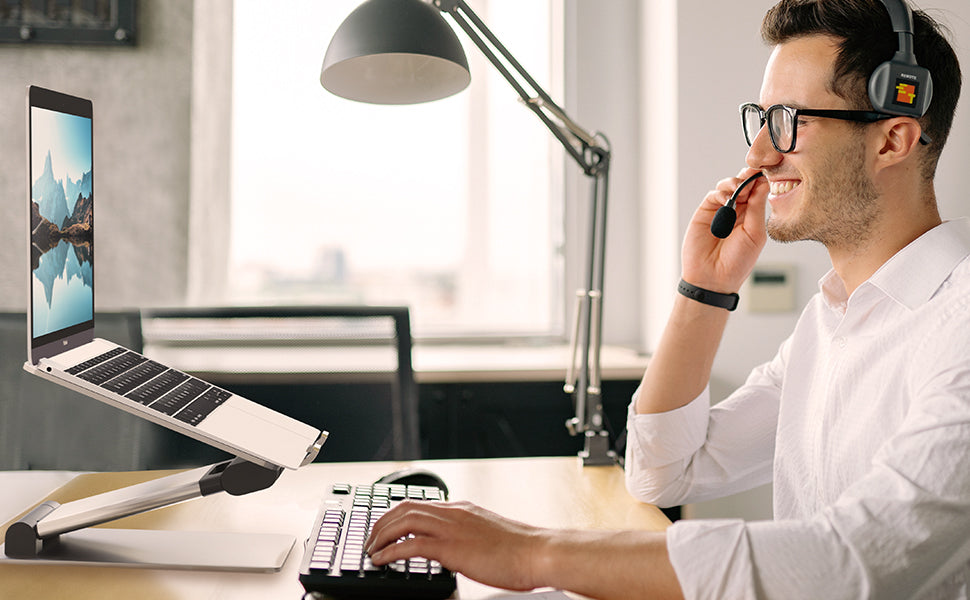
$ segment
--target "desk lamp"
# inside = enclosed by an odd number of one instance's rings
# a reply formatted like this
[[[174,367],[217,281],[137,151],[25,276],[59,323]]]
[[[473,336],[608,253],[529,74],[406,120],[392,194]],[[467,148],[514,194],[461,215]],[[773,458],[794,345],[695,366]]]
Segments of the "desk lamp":
[[[470,72],[460,41],[440,13],[448,13],[556,138],[591,180],[590,225],[586,288],[578,291],[570,359],[564,389],[574,397],[575,416],[565,423],[572,436],[583,434],[586,441],[580,455],[585,465],[613,464],[616,460],[604,427],[601,395],[600,358],[605,241],[605,228],[610,150],[603,134],[590,134],[573,122],[511,55],[463,0],[367,0],[351,13],[335,32],[324,58],[320,79],[324,88],[343,98],[377,104],[409,104],[441,99],[463,90],[470,83]]]

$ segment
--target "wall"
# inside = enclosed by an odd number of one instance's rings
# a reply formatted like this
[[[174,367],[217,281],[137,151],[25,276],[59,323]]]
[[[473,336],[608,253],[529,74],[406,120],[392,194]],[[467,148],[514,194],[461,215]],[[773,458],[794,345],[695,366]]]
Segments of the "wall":
[[[93,99],[97,208],[96,244],[99,250],[96,280],[99,308],[175,303],[185,297],[186,285],[190,160],[190,104],[192,76],[193,1],[189,0],[151,1],[137,3],[137,47],[103,47],[0,45],[0,73],[4,74],[0,94],[0,146],[3,150],[0,178],[0,309],[22,310],[27,306],[25,221],[27,217],[25,191],[25,87],[33,84]]]
[[[642,303],[639,291],[640,256],[634,251],[642,239],[638,224],[641,207],[641,197],[639,188],[640,148],[638,133],[641,112],[638,100],[639,86],[638,24],[635,17],[643,0],[609,0],[607,11],[602,3],[585,0],[567,0],[566,5],[566,95],[563,107],[582,126],[591,132],[601,132],[609,139],[611,154],[603,294],[603,335],[606,343],[630,346],[638,346]],[[588,180],[570,159],[566,166],[567,252],[580,252],[582,257],[570,256],[566,263],[577,267],[585,265],[589,218],[588,207],[590,191]],[[579,289],[581,270],[573,269],[567,275],[567,290]],[[566,313],[568,319],[572,318],[571,304]]]

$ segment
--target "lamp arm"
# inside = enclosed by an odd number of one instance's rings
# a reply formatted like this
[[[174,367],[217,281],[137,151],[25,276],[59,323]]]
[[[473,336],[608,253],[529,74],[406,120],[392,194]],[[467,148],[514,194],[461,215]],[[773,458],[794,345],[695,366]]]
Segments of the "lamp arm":
[[[598,143],[595,135],[581,129],[552,99],[508,51],[464,0],[432,0],[432,4],[441,11],[449,14],[452,18],[513,88],[528,108],[532,110],[562,145],[566,151],[589,176],[597,176],[609,161],[610,150]],[[492,47],[515,71],[515,76],[493,51]],[[554,123],[545,110],[561,121],[563,126]],[[516,75],[528,85],[533,93],[529,93]]]

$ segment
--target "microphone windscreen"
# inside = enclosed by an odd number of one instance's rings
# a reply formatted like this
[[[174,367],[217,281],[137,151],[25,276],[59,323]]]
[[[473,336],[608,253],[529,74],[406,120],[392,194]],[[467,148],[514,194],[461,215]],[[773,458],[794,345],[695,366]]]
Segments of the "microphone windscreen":
[[[722,239],[728,237],[734,227],[737,216],[735,209],[726,205],[718,209],[713,220],[712,220],[710,229],[712,234],[716,237]]]

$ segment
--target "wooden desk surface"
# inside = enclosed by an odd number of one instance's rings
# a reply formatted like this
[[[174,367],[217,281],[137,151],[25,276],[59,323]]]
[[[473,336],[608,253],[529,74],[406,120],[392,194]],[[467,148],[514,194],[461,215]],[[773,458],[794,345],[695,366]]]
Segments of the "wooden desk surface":
[[[304,543],[323,494],[333,482],[365,483],[410,464],[419,464],[440,474],[449,486],[451,498],[469,500],[507,516],[539,526],[608,529],[665,529],[670,523],[657,508],[634,501],[625,490],[620,467],[583,467],[576,457],[541,458],[421,461],[414,463],[387,462],[314,464],[297,471],[286,471],[271,489],[240,497],[221,494],[122,519],[105,526],[135,529],[285,533],[298,539],[280,573],[262,574],[16,564],[16,560],[0,562],[0,598],[71,598],[75,600],[114,598],[165,599],[239,598],[299,600],[304,592],[297,578]],[[48,499],[64,502],[172,473],[164,471],[82,474],[50,495]],[[502,591],[480,585],[459,575],[458,597],[470,600],[503,597]],[[9,523],[0,528],[1,536]]]

